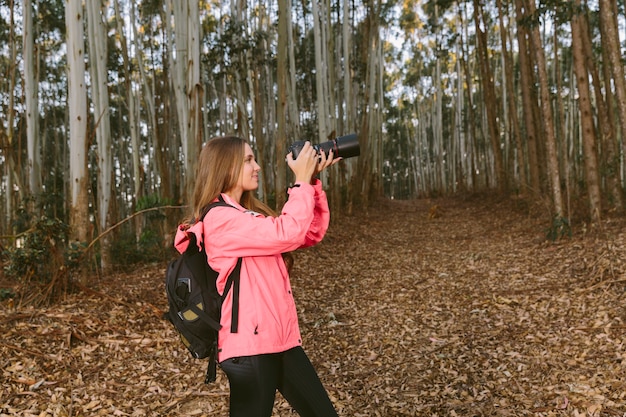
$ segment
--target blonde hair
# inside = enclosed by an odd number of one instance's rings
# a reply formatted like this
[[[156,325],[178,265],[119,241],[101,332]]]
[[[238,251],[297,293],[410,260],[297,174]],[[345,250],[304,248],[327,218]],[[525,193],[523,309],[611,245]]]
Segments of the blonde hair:
[[[200,154],[196,173],[191,218],[186,221],[190,224],[201,218],[205,208],[223,193],[227,192],[237,185],[244,161],[246,140],[236,136],[221,136],[210,139],[203,147]],[[261,213],[266,216],[276,217],[277,213],[256,197],[253,191],[244,191],[239,203],[246,209]],[[282,255],[289,271],[294,263],[293,257],[289,252]]]
[[[202,215],[203,210],[221,194],[227,192],[236,186],[242,168],[245,155],[245,146],[247,142],[242,138],[235,136],[223,136],[212,138],[203,146],[199,158],[195,181],[192,211],[192,218],[197,219]],[[256,197],[253,191],[244,191],[241,198],[240,204],[247,209],[262,213],[267,216],[277,216],[276,212]]]

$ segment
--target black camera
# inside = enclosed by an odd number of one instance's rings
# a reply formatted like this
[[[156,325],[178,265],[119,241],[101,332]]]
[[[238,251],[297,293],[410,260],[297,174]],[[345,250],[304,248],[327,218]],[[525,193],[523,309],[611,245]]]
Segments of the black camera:
[[[360,147],[357,134],[348,134],[320,144],[312,145],[318,154],[324,152],[327,158],[331,149],[332,149],[334,158],[344,158],[344,159],[360,155]],[[288,147],[288,152],[291,152],[294,159],[297,158],[305,143],[305,141],[296,141]]]

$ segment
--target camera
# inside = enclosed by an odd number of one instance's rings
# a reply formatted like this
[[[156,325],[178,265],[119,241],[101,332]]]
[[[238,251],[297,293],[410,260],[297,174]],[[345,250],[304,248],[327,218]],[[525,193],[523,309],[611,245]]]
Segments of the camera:
[[[357,134],[350,134],[348,135],[342,136],[320,144],[312,145],[318,155],[323,151],[328,158],[330,150],[332,150],[334,158],[344,158],[344,159],[360,155],[360,148]],[[305,143],[305,141],[296,141],[288,147],[288,152],[291,152],[294,159],[297,158]]]

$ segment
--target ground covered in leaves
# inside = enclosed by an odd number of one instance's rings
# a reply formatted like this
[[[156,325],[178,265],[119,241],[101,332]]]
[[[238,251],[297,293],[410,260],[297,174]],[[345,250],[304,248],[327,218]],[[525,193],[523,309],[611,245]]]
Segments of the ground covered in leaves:
[[[626,221],[613,218],[592,229],[580,222],[573,225],[573,235],[554,242],[546,240],[546,217],[513,199],[476,198],[383,202],[359,215],[336,217],[325,240],[317,247],[297,252],[292,282],[299,308],[304,345],[341,416],[626,416]],[[177,340],[171,326],[160,317],[167,304],[162,289],[164,265],[153,265],[102,279],[90,291],[69,295],[64,302],[40,310],[4,303],[0,310],[1,416],[227,416],[228,384],[221,370],[215,384],[203,385],[205,362],[192,359]],[[274,416],[296,415],[278,395]]]

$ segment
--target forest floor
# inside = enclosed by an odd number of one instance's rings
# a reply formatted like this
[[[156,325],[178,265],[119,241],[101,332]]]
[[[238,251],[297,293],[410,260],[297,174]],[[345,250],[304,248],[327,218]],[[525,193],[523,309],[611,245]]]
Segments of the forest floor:
[[[405,201],[384,201],[358,215],[336,217],[324,241],[318,246],[297,252],[292,280],[306,349],[341,416],[589,416],[626,416],[626,219],[610,217],[594,228],[574,223],[572,236],[552,241],[546,239],[546,215],[520,200],[483,197]],[[166,305],[163,289],[164,265],[151,265],[100,279],[90,291],[72,294],[53,306],[37,309],[4,304],[0,308],[0,363],[1,367],[0,416],[227,416],[228,383],[220,369],[216,383],[204,385],[205,361],[193,360],[179,342],[170,324],[160,318]],[[274,416],[296,415],[278,394]]]

